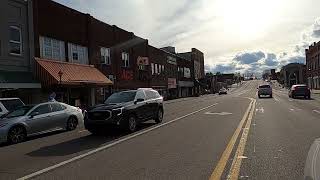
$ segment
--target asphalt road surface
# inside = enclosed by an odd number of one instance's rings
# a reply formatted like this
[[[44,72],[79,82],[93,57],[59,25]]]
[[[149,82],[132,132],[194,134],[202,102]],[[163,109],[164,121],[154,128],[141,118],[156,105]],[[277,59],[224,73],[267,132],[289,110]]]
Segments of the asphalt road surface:
[[[274,98],[267,98],[257,99],[256,88],[262,81],[255,80],[245,82],[241,85],[233,89],[226,95],[210,95],[181,99],[165,102],[165,114],[163,123],[157,124],[151,121],[142,124],[138,132],[131,134],[109,130],[104,136],[93,136],[81,127],[71,132],[58,132],[32,138],[26,142],[14,145],[0,145],[0,179],[122,179],[228,179],[295,179],[302,179],[305,160],[310,146],[314,140],[320,136],[320,110],[319,101],[296,99],[292,100],[287,97],[286,91],[274,88]]]

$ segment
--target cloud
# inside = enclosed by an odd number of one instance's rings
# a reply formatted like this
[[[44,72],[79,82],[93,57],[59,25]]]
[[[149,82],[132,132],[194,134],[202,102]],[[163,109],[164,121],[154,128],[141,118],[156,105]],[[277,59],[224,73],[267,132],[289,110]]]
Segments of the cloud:
[[[240,62],[242,64],[250,64],[258,61],[263,58],[265,58],[265,54],[263,52],[259,51],[257,52],[245,53],[241,53],[236,55],[233,60]]]

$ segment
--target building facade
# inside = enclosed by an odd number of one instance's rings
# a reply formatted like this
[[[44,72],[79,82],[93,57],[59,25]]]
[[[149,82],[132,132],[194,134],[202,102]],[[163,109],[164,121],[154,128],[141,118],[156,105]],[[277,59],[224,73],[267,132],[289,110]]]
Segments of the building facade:
[[[285,87],[290,87],[293,85],[298,84],[302,84],[306,83],[306,69],[304,64],[294,63],[290,63],[289,65],[283,66],[280,72],[280,76],[281,76],[283,80],[279,80],[282,81]]]
[[[315,43],[310,46],[309,47],[309,48],[305,50],[306,58],[306,69],[307,81],[309,88],[314,89],[320,89],[320,42],[316,43]]]
[[[192,63],[191,71],[193,75],[194,83],[194,90],[193,88],[194,94],[198,95],[204,93],[205,88],[204,84],[206,84],[204,68],[204,53],[199,50],[195,48],[192,48],[190,52],[179,53],[179,56],[183,57],[186,59],[191,61]]]
[[[26,103],[33,103],[36,97],[35,93],[41,89],[41,85],[35,78],[32,73],[34,61],[33,58],[33,51],[29,51],[33,48],[33,30],[32,25],[33,21],[32,6],[32,1],[18,0],[2,0],[0,3],[0,97],[19,97]]]
[[[92,45],[90,34],[91,15],[84,14],[50,0],[33,0],[33,6],[34,51],[35,58],[35,73],[37,78],[41,81],[42,85],[41,100],[45,101],[49,95],[54,97],[56,100],[80,107],[86,107],[96,104],[98,100],[103,99],[104,93],[99,91],[109,86],[113,83],[95,67],[91,62],[93,54],[90,45]]]

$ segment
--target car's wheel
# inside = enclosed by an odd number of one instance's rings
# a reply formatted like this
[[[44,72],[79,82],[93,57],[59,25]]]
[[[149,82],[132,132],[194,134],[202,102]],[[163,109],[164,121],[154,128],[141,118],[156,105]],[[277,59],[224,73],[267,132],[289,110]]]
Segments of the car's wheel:
[[[8,142],[12,144],[15,144],[25,141],[27,136],[26,129],[24,127],[20,126],[16,126],[14,127],[9,130],[8,137]]]
[[[260,94],[259,96],[258,94],[258,98],[261,98]]]
[[[271,93],[270,98],[273,98],[273,95]]]
[[[130,115],[132,116],[129,116],[127,123],[127,125],[126,129],[130,132],[135,132],[137,129],[137,121],[135,116],[134,115]]]
[[[73,130],[77,128],[78,122],[77,118],[73,116],[72,116],[68,119],[67,123],[67,127],[65,128],[69,131]]]
[[[311,99],[311,96],[309,95],[306,97],[309,99]]]
[[[163,111],[160,107],[157,113],[157,117],[155,119],[156,124],[157,123],[161,123],[163,120]]]

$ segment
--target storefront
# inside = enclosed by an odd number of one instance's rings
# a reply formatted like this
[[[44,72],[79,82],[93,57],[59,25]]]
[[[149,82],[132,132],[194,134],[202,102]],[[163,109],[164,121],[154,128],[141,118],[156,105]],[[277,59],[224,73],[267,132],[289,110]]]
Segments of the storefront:
[[[31,72],[9,71],[0,71],[0,97],[3,98],[9,98],[16,97],[20,98],[23,102],[27,104],[36,103],[36,95],[39,91],[40,93],[41,85],[34,77]]]
[[[193,92],[194,82],[192,81],[178,81],[179,97],[188,97],[193,95],[193,94],[192,90]]]
[[[176,78],[168,78],[168,96],[167,94],[168,99],[174,99],[178,97],[178,93],[177,84]]]
[[[80,107],[86,107],[91,106],[96,104],[98,99],[103,99],[104,92],[99,92],[102,90],[113,84],[110,80],[97,69],[94,66],[90,65],[77,64],[40,59],[36,59],[36,75],[40,80],[43,86],[42,93],[47,94],[48,99],[53,97],[55,100],[67,103],[68,104]]]

